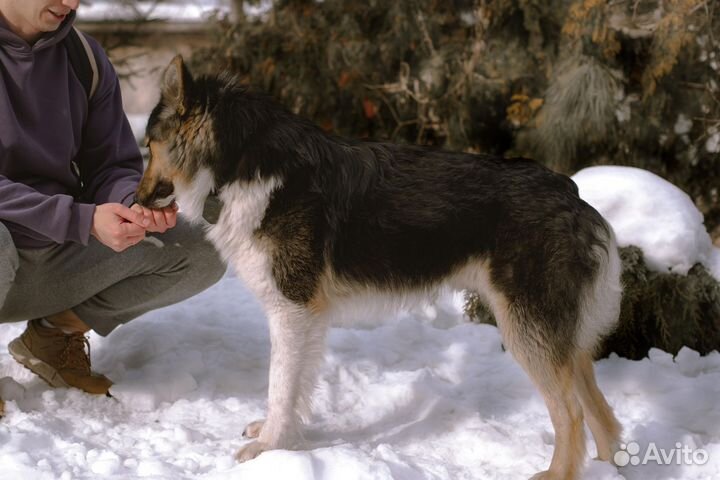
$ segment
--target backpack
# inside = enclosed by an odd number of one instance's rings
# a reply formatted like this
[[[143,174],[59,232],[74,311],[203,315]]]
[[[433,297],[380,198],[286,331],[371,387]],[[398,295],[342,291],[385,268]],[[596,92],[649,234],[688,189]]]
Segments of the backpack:
[[[92,99],[99,83],[99,75],[97,63],[93,52],[84,35],[75,27],[72,27],[63,41],[68,54],[69,61],[76,75],[80,81],[87,94],[88,100]]]

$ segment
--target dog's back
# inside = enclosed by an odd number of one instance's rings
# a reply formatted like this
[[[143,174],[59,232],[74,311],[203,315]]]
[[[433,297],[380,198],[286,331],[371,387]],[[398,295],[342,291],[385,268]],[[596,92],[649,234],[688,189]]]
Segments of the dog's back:
[[[482,264],[493,287],[504,294],[512,304],[533,308],[554,301],[553,312],[541,316],[554,336],[563,336],[558,345],[568,349],[577,335],[582,294],[599,281],[602,267],[616,252],[611,230],[599,214],[577,195],[577,187],[568,177],[553,172],[530,160],[460,153],[422,147],[377,143],[348,143],[321,134],[313,141],[340,142],[325,148],[329,156],[285,178],[272,197],[257,235],[266,236],[278,249],[292,244],[292,249],[275,256],[276,270],[284,272],[289,288],[298,290],[298,280],[306,284],[304,297],[293,296],[300,302],[310,302],[327,275],[344,288],[365,287],[401,294],[409,290],[431,290],[472,264]],[[601,333],[607,333],[613,322],[607,321]],[[307,232],[299,243],[297,231]],[[292,273],[296,267],[303,275]],[[333,299],[326,298],[321,303],[326,304]],[[464,285],[477,290],[478,285]]]

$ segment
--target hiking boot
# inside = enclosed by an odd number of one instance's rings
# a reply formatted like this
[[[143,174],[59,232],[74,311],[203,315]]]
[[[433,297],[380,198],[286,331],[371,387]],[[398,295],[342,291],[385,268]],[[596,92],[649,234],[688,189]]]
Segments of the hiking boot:
[[[24,333],[9,344],[8,349],[15,360],[42,378],[53,387],[67,388],[74,387],[93,394],[107,394],[112,382],[105,376],[91,372],[89,355],[90,345],[84,334],[79,332],[68,334],[57,328],[51,328],[43,326],[40,320],[30,320]]]

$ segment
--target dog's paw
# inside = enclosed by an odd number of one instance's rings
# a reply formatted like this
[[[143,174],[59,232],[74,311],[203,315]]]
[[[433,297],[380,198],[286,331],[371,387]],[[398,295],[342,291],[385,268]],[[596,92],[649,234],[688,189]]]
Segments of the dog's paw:
[[[238,462],[242,463],[251,460],[255,458],[263,452],[271,449],[268,445],[262,442],[258,441],[253,441],[244,446],[236,453],[235,457]]]
[[[251,439],[258,438],[265,422],[264,418],[261,420],[257,420],[252,422],[246,426],[242,434],[243,438],[249,438]]]

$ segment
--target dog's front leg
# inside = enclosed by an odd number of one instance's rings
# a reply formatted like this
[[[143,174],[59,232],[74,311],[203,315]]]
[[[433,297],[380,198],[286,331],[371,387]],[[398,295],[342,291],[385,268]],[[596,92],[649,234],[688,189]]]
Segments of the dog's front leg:
[[[252,459],[264,451],[275,449],[285,449],[297,447],[302,440],[300,419],[297,412],[298,400],[301,391],[305,338],[310,326],[311,316],[301,307],[293,306],[289,308],[281,308],[268,313],[271,343],[271,354],[268,396],[268,414],[256,440],[242,447],[237,454],[237,459],[242,462]]]

